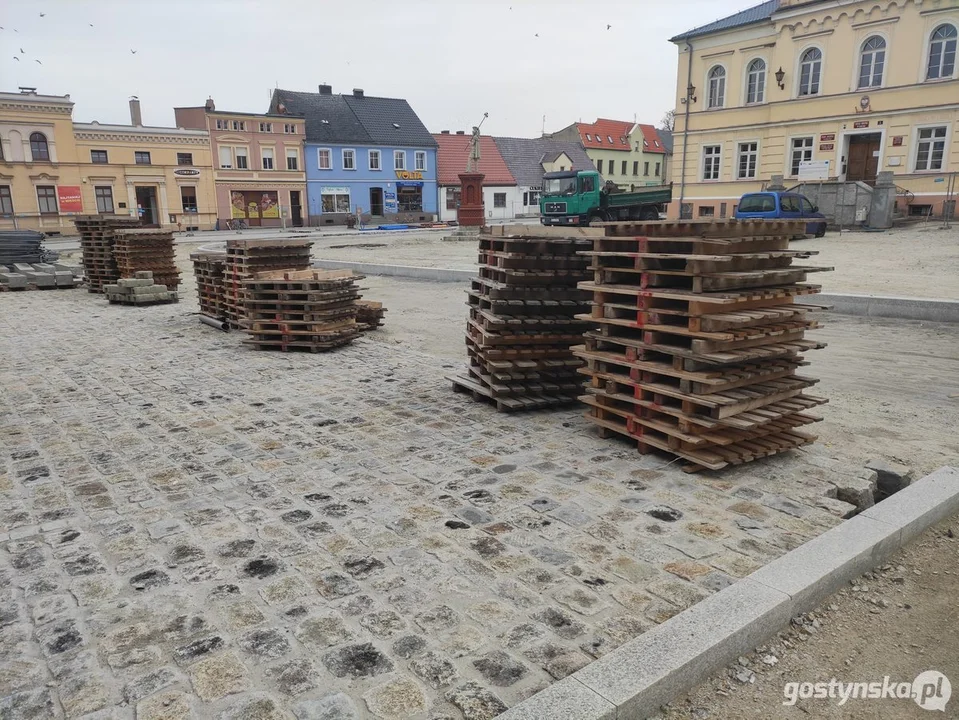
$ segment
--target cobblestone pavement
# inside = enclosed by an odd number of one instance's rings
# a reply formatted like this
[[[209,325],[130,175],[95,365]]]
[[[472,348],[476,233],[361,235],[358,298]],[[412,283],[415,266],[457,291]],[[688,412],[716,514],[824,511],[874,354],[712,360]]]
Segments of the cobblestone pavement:
[[[398,345],[365,339],[329,355],[283,354],[248,351],[237,336],[199,325],[190,295],[178,305],[141,308],[108,306],[102,297],[79,291],[0,293],[0,718],[299,718],[488,718],[835,524],[851,507],[829,497],[841,467],[819,448],[720,474],[685,475],[659,457],[639,457],[628,444],[599,440],[577,410],[510,416],[453,393],[443,377],[451,363]]]

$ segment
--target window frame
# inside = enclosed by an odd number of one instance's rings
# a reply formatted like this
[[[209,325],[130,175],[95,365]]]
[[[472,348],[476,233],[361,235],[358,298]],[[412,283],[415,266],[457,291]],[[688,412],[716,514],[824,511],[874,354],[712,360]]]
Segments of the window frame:
[[[152,156],[151,151],[135,151],[134,155],[135,165],[152,165]],[[145,158],[145,162],[144,163],[143,158]]]
[[[959,65],[956,61],[959,54],[959,22],[955,22],[951,20],[946,20],[935,25],[928,34],[925,44],[924,53],[924,59],[921,77],[923,82],[938,82],[953,79],[957,76],[957,68]],[[933,37],[940,29],[947,26],[951,27],[956,35],[943,41],[945,46],[951,40],[956,43],[956,51],[954,54],[952,72],[946,76],[941,74],[934,78],[929,76],[930,63],[932,58],[932,46],[934,41]],[[939,68],[941,71],[944,52],[940,56],[940,64]]]
[[[317,166],[318,170],[328,171],[332,171],[332,148],[326,147],[317,148]],[[325,153],[328,160],[327,165],[324,167],[321,161],[322,154]]]
[[[250,170],[249,161],[250,154],[249,147],[245,146],[233,146],[233,152],[234,170]],[[239,160],[242,156],[244,160],[244,165],[241,167]],[[238,151],[243,151],[242,154]]]
[[[750,139],[743,141],[737,141],[736,150],[736,159],[735,180],[742,181],[757,180],[759,173],[760,149],[760,141],[757,139]],[[749,164],[747,159],[746,174],[742,174],[742,158],[752,156],[752,174],[749,174]],[[743,146],[755,146],[752,150],[743,151]]]
[[[628,173],[628,161],[626,160],[622,160],[621,163],[621,175],[626,176]]]
[[[193,152],[176,152],[177,166],[188,166],[192,167],[194,165],[193,160]],[[188,162],[182,162],[186,158],[190,159]]]
[[[725,65],[721,63],[713,64],[707,71],[705,87],[706,87],[706,94],[705,101],[707,110],[725,109],[725,102],[728,83],[728,71]],[[717,79],[717,86],[721,92],[721,96],[718,103],[714,103],[713,90],[713,81]],[[714,77],[714,73],[721,70],[722,74]]]
[[[393,154],[394,167],[394,171],[406,171],[406,150],[398,150],[394,149]],[[401,165],[397,165],[397,159],[402,157],[402,161]]]
[[[659,178],[661,174],[661,165],[662,165],[661,161],[656,163],[655,168],[655,173],[654,177],[655,177]]]
[[[246,124],[244,120],[232,120],[230,130],[240,132],[245,132],[246,130],[245,126]]]
[[[39,215],[59,215],[59,208],[56,185],[36,185],[35,192],[37,199]],[[46,191],[43,200],[49,201],[52,199],[54,210],[44,210],[40,192],[42,190]],[[53,191],[51,195],[46,195],[47,190]]]
[[[284,123],[284,134],[298,134],[296,130],[297,127],[296,124],[290,123]]]
[[[182,185],[180,188],[180,196],[182,213],[198,213],[198,196],[196,192],[196,186],[192,185]],[[193,196],[195,203],[193,206],[188,206],[183,203],[184,198],[183,191],[189,188],[193,190]]]
[[[368,149],[368,169],[371,171],[382,171],[382,154],[380,149]],[[376,165],[374,168],[373,161],[374,155],[376,159]]]
[[[286,171],[291,172],[300,172],[299,153],[299,149],[294,147],[285,147]],[[291,163],[289,162],[293,159],[295,167],[290,167]]]
[[[101,185],[97,186],[94,186],[94,192],[97,214],[115,214],[115,203],[113,195],[113,189],[112,185]],[[101,209],[101,199],[103,199],[108,197],[110,206],[109,209]],[[109,191],[106,193],[101,193],[101,191]]]
[[[461,189],[457,186],[447,186],[445,196],[446,210],[457,210],[461,195]]]
[[[801,152],[804,157],[808,150],[808,160],[812,161],[815,157],[815,148],[816,140],[815,135],[790,136],[787,148],[787,177],[798,178],[800,164],[805,158],[801,157],[799,163],[795,163],[796,172],[793,172],[794,163],[797,152]],[[798,141],[808,141],[809,145],[798,148],[794,145]]]
[[[50,148],[50,144],[49,140],[45,134],[39,131],[35,131],[29,134],[29,142],[32,162],[51,162]],[[39,137],[39,140],[35,139],[35,136]],[[43,155],[43,157],[38,157],[38,155]]]
[[[648,161],[644,161],[644,171],[643,176],[645,177],[649,177],[650,162]]]
[[[357,172],[356,157],[356,150],[352,148],[341,148],[341,166],[343,171]],[[350,167],[347,167],[347,153],[349,153],[350,163]]]
[[[766,91],[768,83],[768,63],[765,57],[757,56],[750,59],[745,65],[745,71],[743,87],[744,91],[743,105],[759,105],[766,103]],[[755,74],[758,78],[756,88],[756,96],[750,101],[750,86],[751,76]],[[755,71],[752,66],[758,62],[762,64],[762,71]]]
[[[228,145],[218,145],[217,151],[218,157],[217,159],[218,169],[229,169],[231,170],[235,168],[233,152],[233,147]],[[223,152],[225,149],[229,155],[230,165],[223,165]]]
[[[634,159],[633,164],[633,170],[632,174],[635,178],[639,176],[639,161]]]
[[[797,56],[796,73],[795,98],[817,97],[823,95],[823,72],[825,57],[825,53],[822,47],[818,45],[810,45],[803,48]],[[816,92],[811,92],[813,71],[811,67],[810,72],[810,92],[803,94],[802,77],[802,68],[804,64],[804,57],[813,50],[817,51],[819,55],[818,59],[813,63],[818,63],[818,75],[816,85]]]
[[[704,145],[701,147],[700,176],[703,182],[717,182],[721,180],[722,174],[723,146],[720,142],[719,144]],[[715,159],[715,177],[707,177],[706,171],[708,158]],[[717,148],[719,152],[713,153],[706,153],[710,148]]]
[[[320,210],[321,214],[340,214],[352,212],[352,197],[350,189],[348,187],[346,193],[324,193],[321,187],[320,196]],[[333,204],[334,204],[333,209],[328,211],[323,209],[323,197],[334,197]],[[337,198],[341,198],[346,196],[347,200],[347,210],[340,210]]]
[[[493,207],[496,208],[505,209],[507,206],[507,193],[503,192],[493,192]]]
[[[109,164],[109,156],[107,150],[90,149],[91,164]],[[101,160],[96,159],[98,155],[96,154],[102,154],[103,159]]]
[[[275,146],[261,146],[260,151],[261,169],[265,171],[275,171],[275,157],[276,155]],[[265,166],[268,158],[270,162],[270,167]],[[269,158],[264,154],[269,152]]]
[[[259,133],[273,133],[272,126],[272,122],[259,122]]]
[[[889,53],[889,40],[882,33],[871,33],[859,44],[858,62],[856,69],[857,74],[854,81],[857,90],[870,90],[882,88],[885,84]],[[864,63],[867,53],[871,54],[869,84],[864,85],[861,80],[864,67]],[[878,83],[874,83],[875,77],[876,55],[882,52],[882,67]],[[882,40],[882,47],[866,51],[866,45],[873,40]]]
[[[913,131],[914,135],[914,151],[911,156],[913,173],[923,173],[942,174],[948,163],[948,156],[951,139],[951,123],[940,121],[933,123],[926,123],[916,126]],[[927,141],[923,141],[920,136],[923,130],[945,129],[945,134],[941,139],[943,150],[940,168],[930,168],[929,164],[932,159],[932,152],[935,144],[938,140],[933,136]],[[924,142],[930,142],[930,147],[926,168],[919,168],[919,155],[920,145]]]
[[[0,215],[14,215],[14,208],[12,200],[12,185],[0,185]]]
[[[428,172],[427,163],[427,152],[424,150],[414,150],[414,171],[423,172]],[[422,159],[422,167],[419,167],[420,159]]]

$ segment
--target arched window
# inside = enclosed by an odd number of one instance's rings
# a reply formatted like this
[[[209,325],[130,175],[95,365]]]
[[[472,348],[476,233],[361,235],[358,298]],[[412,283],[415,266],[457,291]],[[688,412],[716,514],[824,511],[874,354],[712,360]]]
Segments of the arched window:
[[[822,52],[817,48],[810,48],[802,54],[800,61],[800,71],[799,96],[817,95],[820,91],[820,85],[822,65]]]
[[[46,161],[50,160],[47,138],[41,133],[35,132],[30,135],[30,143],[32,159],[35,161],[41,160]]]
[[[715,66],[710,71],[708,77],[708,100],[707,108],[720,108],[724,106],[726,81],[726,72],[724,67],[720,66]]]
[[[764,102],[766,71],[766,64],[764,60],[757,58],[750,63],[747,68],[747,85],[746,104]]]
[[[952,76],[955,70],[955,66],[957,46],[957,30],[955,26],[948,24],[943,24],[936,28],[931,37],[927,68],[927,79],[947,78]]]
[[[882,86],[886,49],[886,42],[881,36],[872,36],[866,40],[862,47],[860,58],[860,68],[859,85],[860,89]]]

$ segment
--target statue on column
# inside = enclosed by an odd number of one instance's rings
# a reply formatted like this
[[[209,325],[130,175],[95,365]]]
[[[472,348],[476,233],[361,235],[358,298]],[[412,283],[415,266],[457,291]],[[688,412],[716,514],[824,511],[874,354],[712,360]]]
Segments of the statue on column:
[[[466,169],[466,173],[474,173],[479,171],[479,165],[481,157],[480,140],[480,127],[488,116],[488,113],[484,113],[484,117],[480,124],[472,128],[472,135],[470,145],[470,153]]]

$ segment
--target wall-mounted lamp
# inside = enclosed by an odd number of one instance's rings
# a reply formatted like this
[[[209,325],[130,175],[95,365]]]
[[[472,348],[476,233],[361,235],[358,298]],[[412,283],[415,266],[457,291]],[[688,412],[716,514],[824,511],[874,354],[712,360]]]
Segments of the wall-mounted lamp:
[[[681,104],[687,104],[688,100],[694,103],[698,100],[695,95],[696,90],[695,86],[690,84],[687,88],[686,93],[686,97],[681,98]]]
[[[785,73],[781,66],[775,74],[775,78],[780,89],[783,90],[784,88],[784,83]]]

